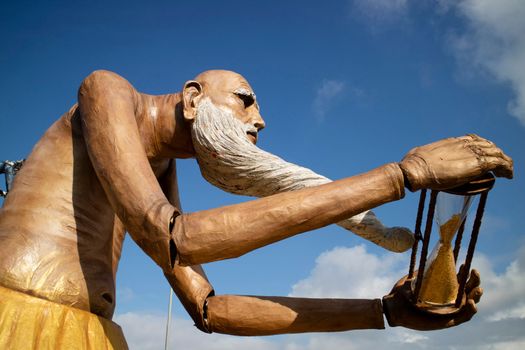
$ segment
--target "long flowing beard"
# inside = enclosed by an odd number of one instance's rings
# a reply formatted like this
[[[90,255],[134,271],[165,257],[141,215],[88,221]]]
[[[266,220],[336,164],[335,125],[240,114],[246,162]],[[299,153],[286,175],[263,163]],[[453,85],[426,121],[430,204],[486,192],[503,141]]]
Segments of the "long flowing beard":
[[[288,191],[298,190],[302,188],[316,186],[331,182],[331,180],[308,169],[288,162],[257,147],[248,140],[247,135],[254,127],[243,123],[232,115],[231,111],[217,107],[207,98],[201,101],[197,108],[197,116],[192,126],[192,137],[198,163],[203,177],[213,185],[231,193],[259,197],[264,197],[278,193]],[[387,228],[379,221],[372,211],[367,211],[342,221],[337,224],[382,247],[395,252],[401,252],[410,248],[413,243],[413,236],[408,229],[397,227]]]

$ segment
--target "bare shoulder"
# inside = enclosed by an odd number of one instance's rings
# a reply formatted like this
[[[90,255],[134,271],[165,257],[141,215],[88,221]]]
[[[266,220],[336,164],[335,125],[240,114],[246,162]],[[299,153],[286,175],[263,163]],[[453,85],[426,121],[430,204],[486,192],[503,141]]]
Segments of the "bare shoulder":
[[[136,91],[132,85],[123,77],[116,73],[106,70],[96,70],[89,74],[82,82],[79,89],[79,94],[83,94],[93,92],[91,91],[110,90],[116,91],[119,90],[127,90],[131,92],[136,93]]]
[[[90,120],[107,119],[117,112],[131,115],[136,114],[141,100],[140,95],[132,85],[123,77],[113,72],[105,70],[96,70],[87,76],[82,82],[78,91],[78,104],[80,115],[83,120]]]

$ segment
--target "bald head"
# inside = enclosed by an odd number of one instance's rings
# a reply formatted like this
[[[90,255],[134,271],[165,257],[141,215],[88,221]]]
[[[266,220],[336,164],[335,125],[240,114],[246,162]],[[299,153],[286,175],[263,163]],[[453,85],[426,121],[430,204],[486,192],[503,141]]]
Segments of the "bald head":
[[[220,92],[230,92],[235,91],[239,89],[244,89],[252,93],[253,93],[253,90],[245,78],[241,75],[235,72],[227,70],[208,70],[198,75],[194,80],[200,83],[205,90]]]

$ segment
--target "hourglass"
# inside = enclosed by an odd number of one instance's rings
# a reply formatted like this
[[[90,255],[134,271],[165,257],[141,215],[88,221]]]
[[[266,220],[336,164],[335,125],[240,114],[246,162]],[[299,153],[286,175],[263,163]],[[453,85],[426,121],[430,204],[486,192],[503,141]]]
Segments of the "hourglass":
[[[424,234],[424,238],[421,233],[421,225],[426,195],[426,190],[421,191],[420,200],[416,222],[415,238],[408,277],[412,287],[412,301],[418,308],[432,313],[443,314],[455,313],[465,301],[464,291],[480,227],[488,192],[492,187],[495,181],[494,176],[489,173],[484,176],[471,182],[456,188],[440,191],[431,191]],[[470,207],[476,197],[480,197],[466,257],[462,267],[458,275],[456,264],[461,244],[466,218]],[[432,228],[434,220],[437,227],[439,238],[431,254],[427,257]],[[415,263],[419,241],[423,241],[418,270],[415,277]],[[456,237],[453,248],[451,241]]]
[[[421,302],[431,305],[451,305],[455,302],[459,288],[459,284],[456,277],[456,267],[452,245],[452,241],[465,219],[472,200],[472,196],[461,196],[443,192],[439,192],[436,199],[436,204],[435,219],[440,237],[426,264],[420,289],[419,298]]]

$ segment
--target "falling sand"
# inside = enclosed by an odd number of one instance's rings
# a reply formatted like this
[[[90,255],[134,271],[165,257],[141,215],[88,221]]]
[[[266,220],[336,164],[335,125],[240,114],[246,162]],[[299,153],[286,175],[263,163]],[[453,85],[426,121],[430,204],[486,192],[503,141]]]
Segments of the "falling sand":
[[[451,245],[452,240],[456,231],[461,223],[459,215],[453,215],[446,223],[440,226],[440,240],[432,255],[425,272],[419,297],[420,300],[431,304],[449,304],[455,301],[458,291],[458,284],[456,272],[455,262]]]

